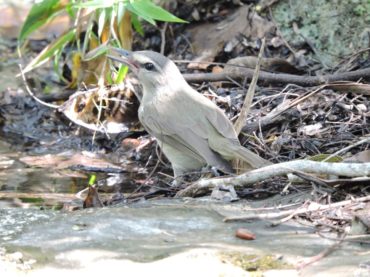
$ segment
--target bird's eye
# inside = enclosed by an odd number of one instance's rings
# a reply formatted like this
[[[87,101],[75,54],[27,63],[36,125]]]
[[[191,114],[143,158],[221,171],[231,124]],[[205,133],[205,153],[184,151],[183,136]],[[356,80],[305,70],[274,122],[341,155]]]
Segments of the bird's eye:
[[[154,68],[154,64],[152,63],[148,63],[150,62],[144,64],[144,68],[149,71],[152,71]]]

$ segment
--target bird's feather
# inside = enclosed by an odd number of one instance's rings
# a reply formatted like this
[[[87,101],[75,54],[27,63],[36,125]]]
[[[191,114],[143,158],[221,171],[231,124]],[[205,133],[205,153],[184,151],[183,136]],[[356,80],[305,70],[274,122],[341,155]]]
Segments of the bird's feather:
[[[207,120],[197,115],[197,113],[190,113],[188,109],[186,112],[186,105],[172,105],[168,103],[166,109],[162,109],[158,112],[157,105],[150,105],[147,103],[144,108],[139,113],[140,121],[144,124],[144,128],[154,136],[164,143],[166,143],[173,147],[198,160],[227,172],[233,172],[230,163],[223,159],[220,154],[214,151],[209,147],[208,138],[208,131]],[[181,118],[168,116],[166,115],[175,113],[184,115]],[[176,110],[172,109],[177,106]],[[195,102],[193,105],[197,105]]]

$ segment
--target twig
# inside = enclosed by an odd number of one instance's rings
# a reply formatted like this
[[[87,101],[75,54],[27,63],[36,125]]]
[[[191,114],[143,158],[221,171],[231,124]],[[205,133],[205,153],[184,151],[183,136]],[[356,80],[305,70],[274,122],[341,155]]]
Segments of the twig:
[[[260,211],[277,210],[281,210],[297,206],[298,205],[300,205],[300,203],[292,203],[288,204],[281,205],[283,204],[281,204],[277,206],[265,207],[251,208],[253,207],[247,208],[243,208],[243,211]]]
[[[338,68],[335,72],[337,73],[344,70],[342,69],[346,66],[348,71],[348,65],[352,63],[358,56],[365,52],[366,52],[370,50],[370,48],[365,48],[363,49],[356,51],[358,52],[353,53],[346,57],[343,58],[345,59],[341,61],[335,66],[332,68]],[[356,65],[352,65],[352,67],[355,66],[357,66],[357,63]]]
[[[20,63],[19,65],[20,71],[22,79],[24,83],[26,90],[28,93],[34,100],[43,105],[54,109],[57,109],[61,106],[51,104],[43,101],[36,97],[36,96],[32,91],[29,86],[28,87],[27,81],[24,74],[22,65]]]
[[[370,195],[366,196],[349,200],[346,200],[326,205],[321,205],[316,203],[313,205],[302,204],[305,207],[292,210],[283,211],[277,212],[266,213],[256,214],[245,215],[232,217],[226,217],[223,222],[245,221],[250,220],[254,220],[258,219],[261,220],[265,220],[280,219],[286,217],[309,213],[311,212],[324,211],[330,209],[337,208],[348,205],[362,202],[366,202],[370,201]]]
[[[361,235],[352,235],[348,236],[343,240],[346,242],[350,242],[362,244],[370,244],[370,235],[368,234],[365,234]],[[325,236],[320,232],[318,232],[318,235],[323,238],[330,240],[338,241],[341,239]]]
[[[368,86],[369,91],[370,93],[370,86],[365,84],[355,83],[351,83],[339,82],[337,83],[325,84],[312,91],[305,94],[291,102],[287,104],[283,103],[279,106],[266,115],[260,118],[258,121],[249,123],[243,127],[242,131],[247,133],[251,133],[262,127],[264,128],[268,125],[275,124],[285,120],[287,120],[287,115],[283,116],[283,114],[290,110],[290,109],[315,94],[326,88],[333,88],[339,90],[343,90],[343,88],[355,85],[360,87],[363,85]],[[349,91],[354,92],[354,90],[352,89]]]
[[[18,192],[14,192],[8,191],[6,192],[0,192],[0,198],[10,199],[19,198],[39,198],[47,200],[56,200],[65,202],[68,201],[75,200],[76,198],[74,194],[68,193],[36,193]]]
[[[101,70],[100,75],[98,79],[98,95],[103,94],[105,94],[104,79],[105,70],[106,66],[107,59],[104,59],[103,65]],[[105,135],[109,138],[110,138],[108,133],[106,131],[101,121],[100,120],[102,116],[102,110],[107,107],[103,107],[103,98],[101,97],[99,97],[99,103],[95,103],[96,107],[98,111],[97,118],[99,120],[98,123],[102,127],[103,127]],[[97,132],[97,130],[94,130],[92,140],[93,145],[94,143]]]
[[[334,175],[352,177],[361,177],[370,175],[370,163],[338,163],[318,162],[306,160],[297,160],[271,165],[244,173],[235,177],[203,179],[188,187],[181,191],[176,195],[179,197],[198,195],[199,191],[208,191],[217,186],[224,185],[247,186],[267,179],[272,177],[285,175],[296,171],[300,171],[308,173]]]
[[[297,268],[299,270],[301,270],[309,265],[310,265],[318,261],[332,253],[341,245],[345,238],[345,234],[344,236],[343,234],[339,241],[336,242],[332,245],[325,249],[317,255],[311,257],[306,259],[305,260],[298,263]]]
[[[274,25],[275,26],[277,35],[281,37],[280,38],[288,49],[293,53],[294,57],[297,57],[297,53],[290,45],[285,39],[282,33],[281,32],[279,27],[274,18],[271,7],[272,6],[268,6],[268,9],[271,20]]]
[[[252,103],[253,97],[254,99],[255,90],[257,82],[260,69],[261,62],[265,46],[265,38],[262,39],[262,43],[258,56],[258,58],[256,66],[252,80],[250,84],[246,95],[241,109],[240,114],[237,120],[234,124],[234,129],[238,135],[241,131],[246,122],[246,119]]]
[[[261,126],[265,126],[274,122],[275,122],[275,118],[278,122],[279,121],[278,117],[282,114],[286,112],[286,111],[302,102],[320,91],[326,87],[328,86],[326,85],[322,85],[314,90],[303,95],[285,105],[285,103],[283,103],[283,105],[278,106],[278,108],[272,110],[270,113],[263,117],[257,122],[251,124],[245,125],[242,129],[242,131],[250,133],[256,130]]]
[[[141,190],[144,185],[146,185],[156,170],[161,162],[161,161],[160,157],[159,157],[155,165],[147,177],[142,184],[141,184],[137,187],[136,187],[134,191],[129,194],[127,198],[131,197],[136,193]]]
[[[279,84],[286,83],[295,84],[303,86],[315,86],[320,85],[331,82],[344,81],[358,81],[359,79],[370,80],[370,68],[365,68],[354,71],[334,74],[330,74],[321,76],[300,76],[291,74],[281,73],[272,73],[264,71],[260,71],[259,77],[258,81],[262,83],[275,84]],[[242,80],[245,78],[252,79],[254,73],[254,69],[244,68],[241,70],[236,72],[226,73],[207,73],[185,74],[183,75],[186,80],[190,82],[198,83],[208,81],[214,82],[223,81],[227,81],[229,77],[235,79]]]
[[[165,36],[168,24],[168,22],[165,22],[163,27],[160,31],[161,35],[161,45],[160,52],[163,56],[164,55],[166,42],[166,36]]]
[[[330,155],[322,161],[324,161],[324,162],[347,151],[359,145],[370,142],[370,136],[368,136],[363,139],[357,142],[339,150],[336,152]]]
[[[310,201],[305,201],[301,206],[291,211],[288,215],[281,218],[277,221],[271,223],[271,227],[274,227],[288,221],[297,215],[299,215],[299,211],[305,208],[308,208],[310,203]],[[223,220],[226,221],[226,220],[227,219]]]

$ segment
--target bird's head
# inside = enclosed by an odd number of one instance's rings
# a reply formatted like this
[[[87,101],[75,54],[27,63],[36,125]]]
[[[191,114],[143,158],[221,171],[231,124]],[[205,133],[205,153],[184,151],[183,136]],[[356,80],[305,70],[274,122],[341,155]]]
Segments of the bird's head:
[[[171,60],[156,52],[152,51],[129,51],[118,48],[111,48],[111,50],[115,55],[106,55],[111,59],[128,65],[132,72],[136,75],[143,86],[144,90],[155,91],[160,88],[168,87],[175,90],[177,86],[182,85],[185,81],[176,65]]]

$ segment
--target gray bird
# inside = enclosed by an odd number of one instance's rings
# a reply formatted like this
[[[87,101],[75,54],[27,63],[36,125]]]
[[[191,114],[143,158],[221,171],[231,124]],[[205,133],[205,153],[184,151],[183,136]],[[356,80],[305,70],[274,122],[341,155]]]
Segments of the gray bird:
[[[238,158],[248,163],[250,167],[257,168],[271,164],[241,145],[232,124],[221,109],[210,100],[197,92],[186,82],[176,65],[171,60],[156,52],[150,51],[138,51],[132,52],[117,48],[111,48],[113,53],[120,55],[118,56],[107,55],[111,59],[126,64],[137,77],[143,88],[143,93],[138,113],[140,121],[146,130],[156,138],[163,152],[172,164],[175,177],[179,177],[185,173],[198,170],[207,165],[214,167],[226,173],[232,173],[233,169],[230,160]]]

